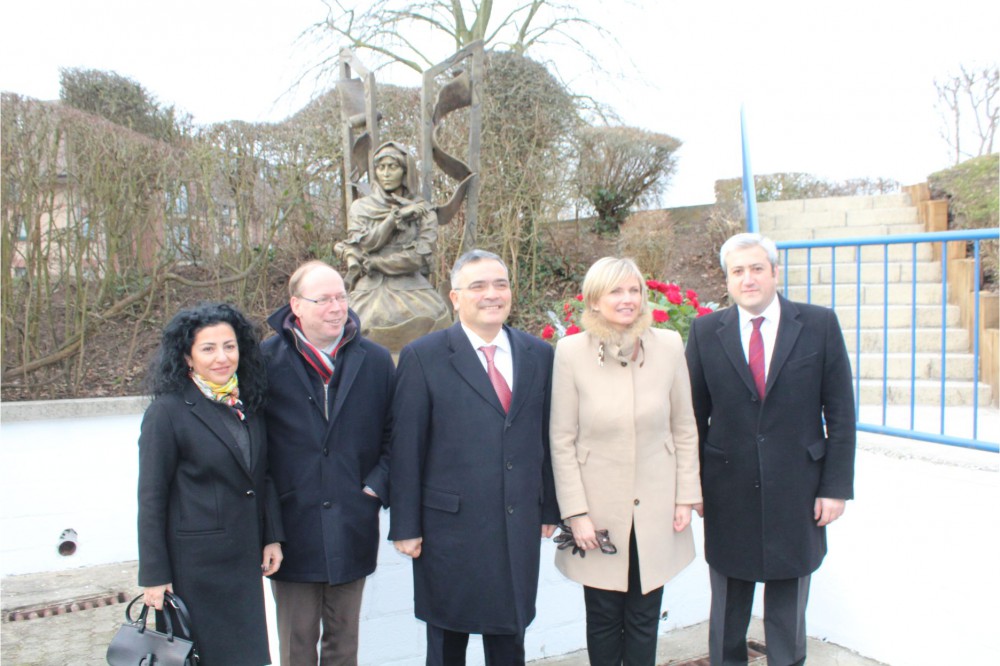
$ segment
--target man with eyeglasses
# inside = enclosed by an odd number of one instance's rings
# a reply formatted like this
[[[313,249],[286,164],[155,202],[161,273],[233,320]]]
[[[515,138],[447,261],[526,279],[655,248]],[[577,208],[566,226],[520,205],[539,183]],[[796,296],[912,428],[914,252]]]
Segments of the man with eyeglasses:
[[[365,577],[375,571],[379,537],[379,508],[389,506],[388,439],[395,370],[388,350],[362,337],[358,317],[348,306],[348,297],[341,274],[319,260],[302,264],[289,279],[290,301],[267,319],[276,334],[261,344],[267,361],[269,384],[266,414],[270,471],[286,526],[283,569],[271,582],[276,607],[281,664],[297,665],[357,664],[360,607]]]
[[[508,270],[498,255],[475,249],[459,258],[452,271],[450,298],[459,321],[446,330],[431,333],[405,346],[400,355],[393,411],[391,470],[393,480],[390,535],[398,551],[413,558],[415,616],[427,623],[427,664],[445,666],[464,664],[469,634],[482,634],[487,665],[512,666],[525,663],[524,634],[535,614],[541,538],[551,537],[558,516],[547,438],[553,349],[538,338],[504,325],[512,307]]]

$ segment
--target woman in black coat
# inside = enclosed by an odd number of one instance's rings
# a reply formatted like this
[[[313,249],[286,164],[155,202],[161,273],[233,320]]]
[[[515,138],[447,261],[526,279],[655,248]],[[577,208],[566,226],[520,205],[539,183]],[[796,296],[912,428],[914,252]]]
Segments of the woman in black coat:
[[[138,534],[139,546],[139,584],[144,587],[145,604],[161,610],[165,591],[176,592],[187,604],[203,666],[270,664],[261,575],[273,575],[281,565],[283,536],[277,502],[267,474],[266,436],[261,409],[267,379],[254,328],[236,309],[226,304],[209,303],[179,312],[165,328],[151,378],[154,399],[144,415],[139,442]]]

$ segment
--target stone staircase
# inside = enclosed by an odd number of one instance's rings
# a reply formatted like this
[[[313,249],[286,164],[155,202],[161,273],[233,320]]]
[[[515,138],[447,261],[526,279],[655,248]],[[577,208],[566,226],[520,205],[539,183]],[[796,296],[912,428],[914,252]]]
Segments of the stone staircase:
[[[882,404],[883,376],[887,378],[885,390],[888,404],[910,404],[911,366],[917,405],[940,405],[942,365],[945,373],[944,403],[949,406],[974,404],[974,387],[970,332],[961,326],[959,306],[946,303],[947,295],[942,286],[941,262],[934,259],[932,245],[926,243],[890,245],[886,262],[884,246],[861,247],[860,282],[858,276],[857,248],[845,247],[790,251],[784,270],[787,276],[779,276],[779,287],[787,298],[835,307],[842,326],[856,378],[860,364],[860,398],[861,404]],[[907,193],[758,203],[760,232],[776,241],[810,240],[920,233],[925,231]],[[989,384],[979,382],[978,401],[981,406],[989,405],[992,398]],[[942,364],[942,319],[946,354]],[[856,351],[860,344],[860,363]]]

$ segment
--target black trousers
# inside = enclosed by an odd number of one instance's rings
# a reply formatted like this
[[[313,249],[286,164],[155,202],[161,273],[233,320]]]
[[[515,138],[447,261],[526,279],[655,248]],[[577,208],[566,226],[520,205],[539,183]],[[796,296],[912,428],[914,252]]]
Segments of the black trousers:
[[[764,581],[764,623],[768,666],[797,666],[805,662],[806,652],[805,614],[811,576],[785,580]],[[713,666],[745,666],[748,662],[746,636],[751,616],[756,582],[727,577],[710,567],[710,580],[712,593],[709,632],[710,661]]]
[[[662,586],[644,595],[641,592],[640,571],[634,527],[630,536],[629,559],[628,592],[620,592],[584,586],[587,626],[587,647],[591,666],[651,666],[655,665],[659,618],[663,592]],[[588,557],[614,557],[595,551],[590,551]]]
[[[464,666],[466,662],[466,653],[470,634],[453,631],[427,624],[427,653],[426,662],[427,666]],[[482,634],[486,666],[525,666],[524,631],[518,634],[510,635],[504,634],[500,635]]]

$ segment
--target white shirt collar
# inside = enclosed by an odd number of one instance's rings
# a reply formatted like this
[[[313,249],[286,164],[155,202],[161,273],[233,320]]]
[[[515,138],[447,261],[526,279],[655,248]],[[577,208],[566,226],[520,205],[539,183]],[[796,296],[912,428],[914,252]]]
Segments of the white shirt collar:
[[[499,333],[491,342],[487,342],[463,323],[462,322],[461,327],[466,334],[473,348],[477,351],[481,346],[494,345],[499,349],[509,354],[511,353],[510,342],[505,329],[501,328]]]
[[[780,319],[780,302],[776,293],[771,302],[760,315],[753,315],[741,307],[737,306],[739,317],[740,329],[751,325],[751,320],[758,316],[763,316],[765,320],[764,324],[769,325],[777,325]]]

